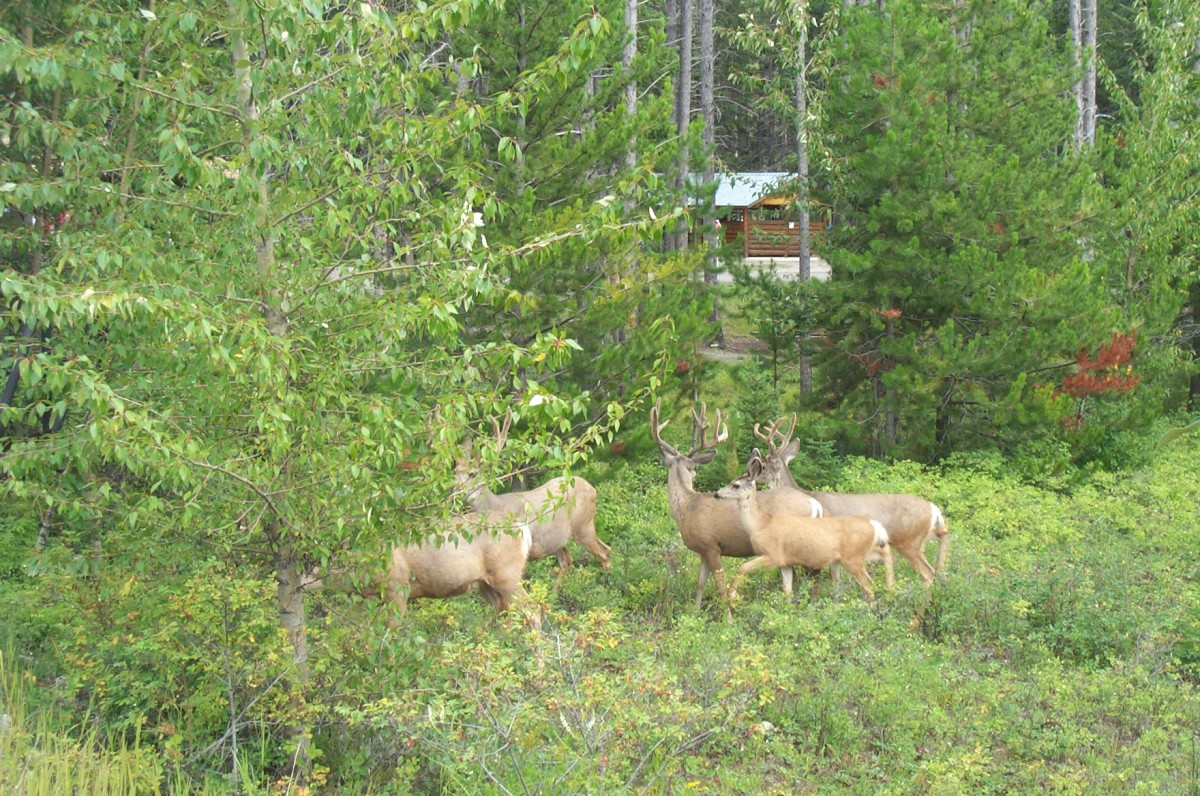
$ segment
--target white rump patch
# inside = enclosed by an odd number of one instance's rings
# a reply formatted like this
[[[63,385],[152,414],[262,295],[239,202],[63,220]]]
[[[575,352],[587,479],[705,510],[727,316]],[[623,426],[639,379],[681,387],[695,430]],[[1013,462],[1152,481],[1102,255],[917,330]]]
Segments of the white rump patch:
[[[521,526],[522,548],[524,554],[527,558],[532,546],[532,535],[530,526],[526,523],[522,523]]]
[[[875,536],[876,544],[880,546],[888,544],[889,538],[886,528],[878,521],[872,519],[870,522],[875,531]]]
[[[816,518],[820,518],[826,516],[822,505],[814,498],[810,497],[811,507],[811,517]]]
[[[937,506],[931,503],[931,520],[930,531],[932,532],[945,525],[945,521],[941,511]]]

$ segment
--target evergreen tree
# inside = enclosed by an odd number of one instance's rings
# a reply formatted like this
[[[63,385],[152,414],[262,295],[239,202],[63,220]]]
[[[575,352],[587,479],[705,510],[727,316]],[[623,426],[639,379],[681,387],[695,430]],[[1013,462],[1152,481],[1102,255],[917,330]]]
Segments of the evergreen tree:
[[[1117,314],[1079,254],[1090,178],[1081,161],[1064,153],[1074,122],[1069,90],[1074,78],[1063,45],[1053,37],[1040,8],[1017,2],[976,2],[948,7],[896,1],[882,14],[872,9],[847,8],[827,86],[824,140],[835,159],[827,187],[836,218],[826,255],[834,268],[825,323],[833,346],[824,363],[829,399],[866,423],[867,442],[873,452],[917,456],[1020,434],[1010,420],[1047,403],[1044,384],[1055,382],[1054,367],[1068,364],[1076,350],[1103,342],[1119,324]]]

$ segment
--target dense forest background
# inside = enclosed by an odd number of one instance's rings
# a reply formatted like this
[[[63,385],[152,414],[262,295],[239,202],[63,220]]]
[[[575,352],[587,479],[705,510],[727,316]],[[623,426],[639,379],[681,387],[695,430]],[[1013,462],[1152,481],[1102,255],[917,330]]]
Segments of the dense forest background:
[[[98,792],[861,792],[1198,792],[1200,639],[1194,442],[1186,433],[1200,395],[1200,18],[1185,0],[783,2],[779,0],[424,2],[19,0],[0,9],[0,603],[0,784],[15,793],[61,793],[65,776]],[[955,538],[948,578],[926,591],[909,570],[875,608],[849,596],[790,606],[764,576],[728,622],[715,600],[699,617],[688,610],[695,562],[673,527],[645,412],[662,397],[680,444],[695,401],[727,409],[733,439],[699,479],[710,490],[739,473],[758,424],[796,412],[801,485],[921,493],[944,507]],[[599,533],[615,548],[613,572],[579,565],[557,592],[534,566],[530,590],[550,616],[540,634],[492,617],[477,599],[421,604],[393,630],[376,603],[305,588],[306,579],[425,535],[464,509],[453,468],[470,438],[495,489],[571,472],[597,484]],[[715,231],[714,172],[784,172],[794,215],[833,221],[818,239],[802,239],[798,280],[749,274]],[[762,353],[732,364],[704,355],[728,336],[756,336]],[[810,250],[831,264],[830,280],[807,280]],[[506,446],[487,444],[503,416],[513,421]]]

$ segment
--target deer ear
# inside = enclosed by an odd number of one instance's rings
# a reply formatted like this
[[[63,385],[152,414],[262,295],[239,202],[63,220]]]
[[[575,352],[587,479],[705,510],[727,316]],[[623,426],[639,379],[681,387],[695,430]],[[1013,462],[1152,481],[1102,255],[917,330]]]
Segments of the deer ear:
[[[786,463],[790,463],[798,454],[800,443],[800,439],[792,439],[784,448],[781,453]]]
[[[697,454],[691,458],[692,462],[697,466],[701,466],[710,462],[716,457],[716,450],[708,450]]]
[[[757,449],[754,449],[746,469],[747,474],[752,478],[756,479],[762,471],[762,462]]]

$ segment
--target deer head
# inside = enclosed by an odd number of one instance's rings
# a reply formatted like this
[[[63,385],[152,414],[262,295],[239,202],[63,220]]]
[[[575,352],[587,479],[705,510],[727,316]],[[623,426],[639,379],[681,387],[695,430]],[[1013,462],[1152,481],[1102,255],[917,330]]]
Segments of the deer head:
[[[661,438],[661,431],[669,424],[669,420],[660,422],[661,398],[651,410],[650,416],[652,436],[659,448],[661,462],[682,480],[690,490],[694,477],[695,470],[700,466],[712,461],[716,454],[716,447],[728,438],[728,430],[719,410],[716,411],[711,436],[707,421],[706,406],[702,403],[699,408],[693,407],[692,412],[694,428],[693,438],[694,444],[690,451],[685,455]]]
[[[770,425],[765,433],[761,429],[760,425],[756,423],[754,427],[754,436],[767,445],[768,455],[761,463],[761,467],[756,477],[758,481],[772,487],[788,486],[798,488],[788,468],[789,463],[798,453],[800,440],[791,438],[797,422],[797,415],[793,412],[786,432],[779,431],[780,427],[788,418],[783,416]]]

